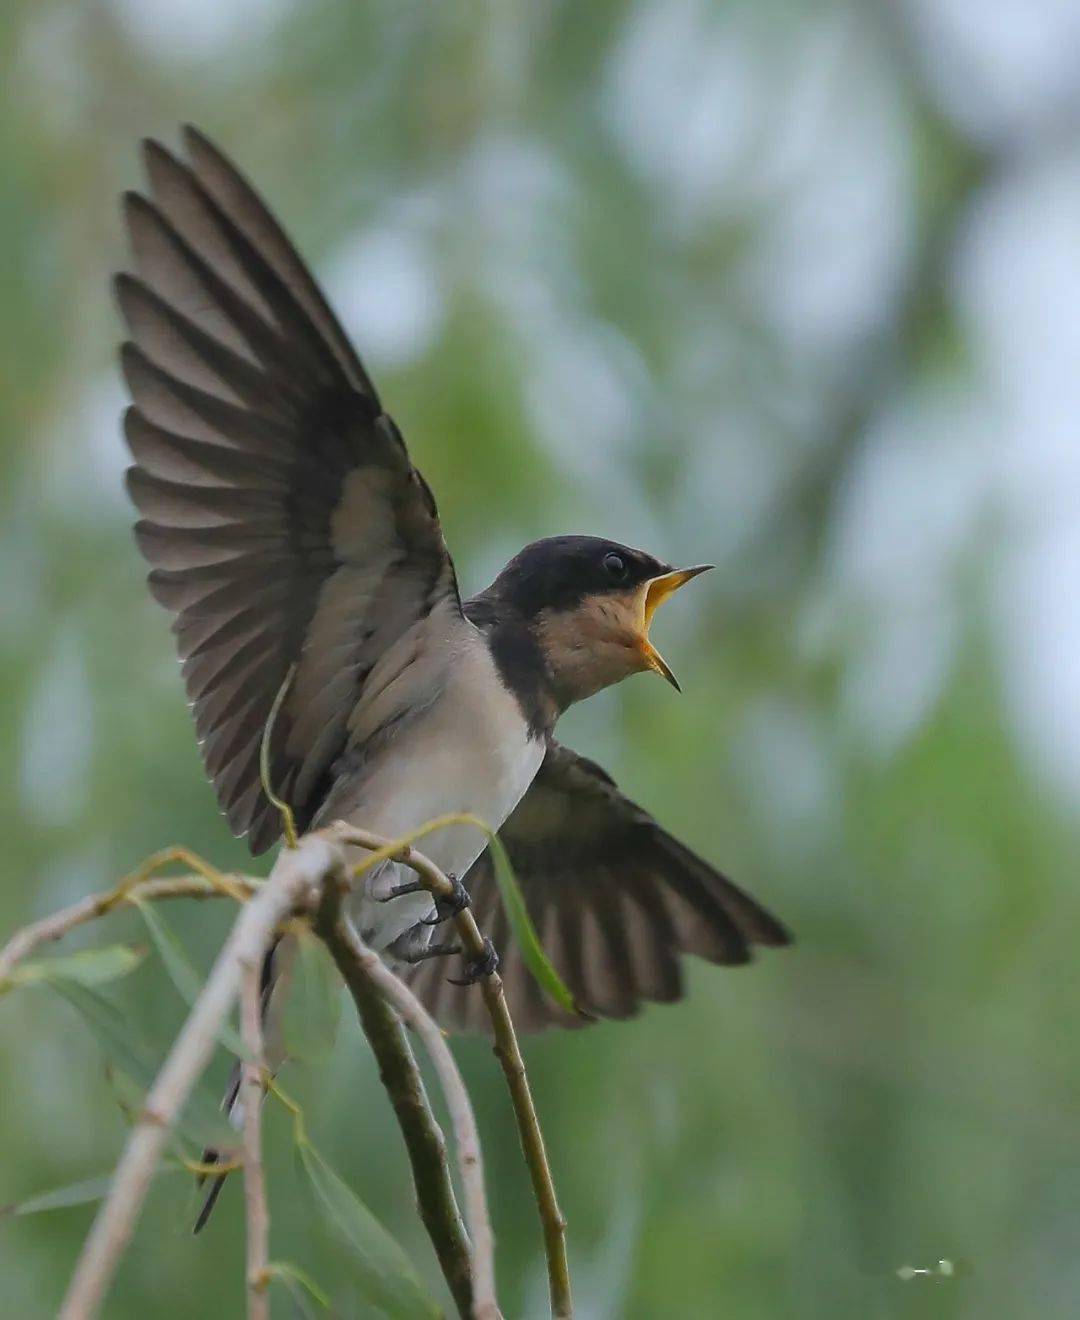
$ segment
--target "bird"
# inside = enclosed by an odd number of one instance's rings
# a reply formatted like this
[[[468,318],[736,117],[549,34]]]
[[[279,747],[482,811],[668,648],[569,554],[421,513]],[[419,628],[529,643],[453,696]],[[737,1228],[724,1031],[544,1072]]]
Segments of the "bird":
[[[426,838],[424,848],[472,908],[488,942],[481,965],[449,947],[436,931],[442,912],[393,860],[369,872],[349,908],[363,937],[404,975],[436,1018],[450,1031],[483,1031],[487,1018],[472,982],[498,963],[512,1016],[521,1032],[632,1017],[648,1002],[672,1002],[682,996],[684,954],[727,966],[746,963],[755,946],[785,946],[791,937],[777,918],[622,793],[607,771],[554,738],[555,725],[567,708],[632,675],[650,671],[679,687],[649,635],[659,606],[708,566],[682,567],[598,535],[557,535],[527,544],[480,593],[463,598],[431,491],[321,289],[277,220],[236,166],[200,131],[188,126],[180,154],[149,138],[142,145],[148,188],[122,197],[134,268],[115,277],[115,294],[128,334],[119,358],[131,401],[122,424],[133,462],[125,475],[151,594],[168,610],[205,771],[229,826],[258,856],[280,840],[282,821],[260,778],[260,746],[277,698],[282,697],[269,734],[269,779],[304,831],[340,820],[395,838],[445,813],[469,813],[498,830],[541,944],[574,999],[574,1011],[549,998],[530,973],[501,903],[487,836],[474,825],[457,823]]]

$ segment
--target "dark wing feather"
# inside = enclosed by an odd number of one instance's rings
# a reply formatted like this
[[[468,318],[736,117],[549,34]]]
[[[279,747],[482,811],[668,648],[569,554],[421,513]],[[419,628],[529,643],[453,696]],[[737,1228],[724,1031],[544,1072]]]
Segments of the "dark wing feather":
[[[718,964],[737,965],[749,961],[753,945],[779,946],[789,943],[789,934],[776,919],[630,801],[599,766],[553,741],[536,779],[500,831],[531,916],[550,960],[587,1016],[574,1018],[545,997],[525,965],[500,902],[489,853],[484,853],[465,878],[478,923],[497,948],[510,1011],[519,1030],[529,1032],[552,1026],[575,1027],[597,1019],[635,1016],[644,1001],[670,1002],[682,996],[679,956],[690,952]],[[453,986],[446,978],[460,976],[461,968],[432,960],[404,973],[439,1021],[452,1030],[487,1031],[485,1006],[475,989]]]
[[[271,771],[277,791],[291,802],[303,828],[319,806],[330,766],[346,747],[373,735],[395,712],[384,701],[364,715],[365,683],[377,663],[401,649],[390,677],[406,669],[417,648],[395,646],[404,639],[443,641],[462,618],[453,569],[430,494],[332,311],[283,231],[236,169],[201,134],[186,130],[186,164],[152,141],[144,146],[151,196],[127,195],[123,205],[137,272],[117,277],[117,297],[131,336],[120,357],[133,402],[124,429],[135,464],[127,476],[130,495],[142,516],[135,531],[154,596],[175,614],[174,632],[204,760],[231,828],[260,853],[278,837],[279,819],[258,782],[259,746],[271,705],[292,664],[298,669],[274,731]],[[408,679],[395,685],[399,702],[408,703]]]

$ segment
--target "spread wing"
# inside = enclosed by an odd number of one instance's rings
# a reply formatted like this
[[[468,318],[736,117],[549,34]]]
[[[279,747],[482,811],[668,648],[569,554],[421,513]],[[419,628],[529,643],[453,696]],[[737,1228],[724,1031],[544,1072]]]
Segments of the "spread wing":
[[[595,1018],[625,1018],[637,1014],[643,1001],[672,1002],[682,995],[679,955],[691,953],[718,964],[747,963],[753,945],[783,946],[791,940],[783,926],[753,900],[666,831],[650,815],[625,797],[601,767],[553,741],[536,779],[500,831],[527,906],[547,955],[588,1017],[572,1017],[546,998],[525,965],[500,900],[489,853],[484,853],[465,878],[478,923],[497,948],[510,1011],[520,1031],[582,1025]],[[461,976],[461,967],[433,959],[404,974],[435,1016],[449,1029],[486,1031],[487,1013],[476,988],[452,985],[447,978]]]
[[[127,194],[123,202],[137,273],[117,276],[117,296],[132,339],[122,349],[122,366],[133,401],[124,428],[135,463],[127,475],[130,494],[142,517],[135,530],[154,596],[176,615],[173,628],[204,761],[230,825],[258,854],[279,835],[279,815],[262,793],[258,770],[260,741],[270,708],[293,663],[297,668],[274,729],[271,771],[275,789],[294,806],[300,828],[310,823],[327,785],[330,766],[346,747],[359,745],[405,709],[416,672],[463,622],[455,577],[431,494],[323,295],[277,222],[232,165],[202,135],[187,129],[185,163],[152,141],[145,146],[150,195]]]

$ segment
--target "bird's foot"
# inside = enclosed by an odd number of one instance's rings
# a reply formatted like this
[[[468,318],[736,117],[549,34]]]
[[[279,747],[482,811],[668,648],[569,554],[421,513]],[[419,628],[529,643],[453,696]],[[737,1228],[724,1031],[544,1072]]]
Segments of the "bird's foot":
[[[456,915],[471,906],[471,897],[460,879],[450,872],[447,877],[453,886],[449,894],[437,896],[434,900],[434,911],[431,916],[422,919],[422,925],[435,926]]]
[[[464,959],[465,964],[464,975],[460,978],[448,978],[450,983],[461,986],[468,986],[497,972],[500,964],[499,956],[490,938],[485,937],[483,952]]]

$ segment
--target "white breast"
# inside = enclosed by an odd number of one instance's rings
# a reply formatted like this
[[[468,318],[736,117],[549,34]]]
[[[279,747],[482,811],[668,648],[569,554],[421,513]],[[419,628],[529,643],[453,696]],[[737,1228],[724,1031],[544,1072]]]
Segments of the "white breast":
[[[434,705],[409,724],[364,769],[362,780],[336,813],[355,825],[395,838],[440,815],[461,812],[472,813],[496,830],[511,812],[537,773],[545,752],[544,741],[529,737],[527,724],[513,696],[505,689],[480,634],[470,632],[457,647],[447,674],[445,689]],[[376,902],[373,896],[415,876],[392,865],[369,877],[355,917],[375,947],[384,947],[431,909],[431,900],[425,893],[384,903]],[[462,877],[486,846],[486,836],[473,826],[454,825],[427,836],[418,846],[445,872]]]

